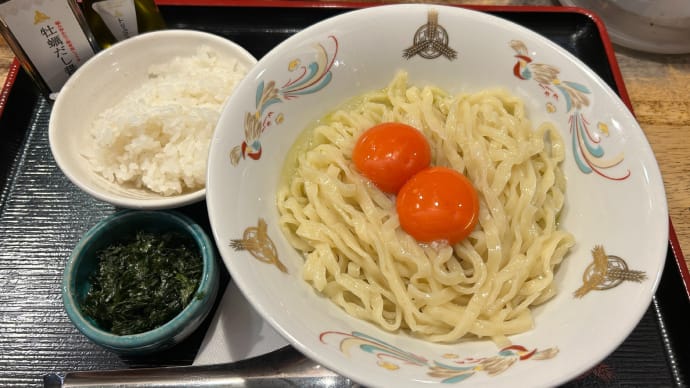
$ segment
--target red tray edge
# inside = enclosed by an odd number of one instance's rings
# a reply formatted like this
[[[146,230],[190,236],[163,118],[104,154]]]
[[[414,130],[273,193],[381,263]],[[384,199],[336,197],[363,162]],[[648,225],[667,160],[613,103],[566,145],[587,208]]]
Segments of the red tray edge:
[[[14,83],[18,73],[21,66],[17,58],[15,57],[10,67],[1,92],[0,93],[0,116],[1,118],[8,100],[11,89]]]
[[[621,99],[631,112],[635,115],[615,54],[612,44],[603,20],[595,13],[586,9],[577,7],[549,6],[520,6],[443,4],[446,5],[457,6],[480,11],[491,12],[571,12],[583,14],[592,20],[596,25],[602,40],[615,83]],[[206,6],[267,7],[316,8],[350,8],[355,9],[383,5],[387,3],[337,1],[329,2],[300,0],[154,0],[158,5],[181,6]],[[669,243],[683,282],[687,297],[690,299],[690,273],[673,226],[672,220],[669,215]],[[10,68],[2,90],[0,94],[0,118],[3,113],[12,87],[21,66],[19,61],[15,58]]]

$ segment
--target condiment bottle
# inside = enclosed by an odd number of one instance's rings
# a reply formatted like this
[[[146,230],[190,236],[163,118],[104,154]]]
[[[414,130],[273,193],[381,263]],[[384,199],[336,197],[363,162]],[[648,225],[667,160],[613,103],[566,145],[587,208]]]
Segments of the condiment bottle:
[[[49,95],[58,91],[72,74],[88,59],[95,54],[95,43],[78,6],[74,0],[0,0],[0,31],[22,66],[44,94]]]
[[[106,48],[117,42],[144,32],[165,28],[165,23],[154,0],[84,0],[82,4],[85,17],[98,43],[102,48]]]

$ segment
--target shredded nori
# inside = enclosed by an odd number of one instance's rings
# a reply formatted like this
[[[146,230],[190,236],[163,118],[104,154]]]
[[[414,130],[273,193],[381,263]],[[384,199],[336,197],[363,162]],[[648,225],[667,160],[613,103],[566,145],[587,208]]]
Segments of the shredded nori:
[[[137,334],[157,328],[169,321],[183,310],[192,299],[201,279],[203,264],[200,253],[191,239],[174,233],[154,234],[139,231],[133,241],[111,245],[98,253],[98,269],[90,277],[91,287],[82,303],[82,310],[95,321],[102,329],[118,335]]]

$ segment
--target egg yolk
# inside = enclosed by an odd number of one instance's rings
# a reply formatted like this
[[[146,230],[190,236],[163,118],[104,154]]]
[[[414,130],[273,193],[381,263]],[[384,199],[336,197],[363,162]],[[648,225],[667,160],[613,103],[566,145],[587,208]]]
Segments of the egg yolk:
[[[352,158],[356,168],[359,172],[370,180],[381,190],[385,192],[395,194],[413,175],[429,166],[431,157],[431,152],[429,144],[423,134],[415,128],[405,124],[393,122],[387,122],[372,127],[360,135],[354,147]]]
[[[479,202],[477,193],[469,179],[455,170],[443,167],[432,167],[419,172],[406,182],[398,193],[396,206],[401,226],[404,230],[418,241],[426,243],[445,239],[449,244],[454,244],[466,238],[473,230],[478,220]]]

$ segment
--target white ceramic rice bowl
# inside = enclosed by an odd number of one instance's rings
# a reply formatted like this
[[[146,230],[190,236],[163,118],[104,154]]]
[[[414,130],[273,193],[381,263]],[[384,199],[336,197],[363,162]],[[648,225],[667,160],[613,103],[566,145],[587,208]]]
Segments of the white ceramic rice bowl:
[[[486,14],[454,7],[420,4],[380,6],[351,12],[319,23],[292,36],[263,57],[236,90],[216,129],[209,157],[207,204],[215,240],[232,277],[257,311],[300,351],[323,365],[366,386],[423,386],[461,382],[481,386],[554,386],[579,376],[615,350],[641,320],[657,287],[664,263],[668,239],[668,214],[662,179],[651,149],[638,123],[617,95],[586,65],[547,39],[520,26]],[[452,92],[473,91],[501,85],[524,99],[532,122],[552,121],[559,127],[568,151],[563,167],[567,178],[566,209],[562,217],[562,227],[575,235],[576,244],[557,272],[558,295],[534,311],[535,329],[510,337],[515,347],[499,348],[489,340],[471,340],[445,346],[389,332],[349,316],[330,301],[316,294],[301,277],[302,259],[281,234],[275,197],[283,162],[290,147],[303,129],[351,97],[385,87],[399,68],[408,71],[411,85],[435,84]],[[645,280],[612,282],[609,289],[594,290],[579,299],[572,294],[582,285],[592,263],[591,249],[600,244],[605,247],[611,267],[625,264],[626,268],[644,274]],[[241,246],[242,240],[256,233],[259,220],[265,220],[267,233],[287,273]],[[402,52],[422,41],[433,11],[437,13],[442,45],[458,54],[454,59],[444,56],[450,50],[421,49],[408,59]],[[541,85],[516,64],[543,63],[559,69],[557,83]],[[249,136],[245,129],[245,117],[260,115],[264,125],[259,135]],[[278,91],[269,105],[259,98],[273,80]],[[576,110],[568,93],[586,93],[588,103]],[[621,161],[608,168],[596,167],[599,162],[620,155]],[[586,119],[589,128],[570,128],[574,116]],[[291,84],[312,85],[295,93]],[[592,145],[577,134],[591,135]],[[545,93],[546,89],[558,93],[558,99]],[[492,368],[482,362],[492,360]]]
[[[100,52],[91,58],[70,77],[58,94],[52,110],[48,130],[51,150],[56,162],[65,175],[78,187],[98,199],[122,208],[139,209],[160,209],[175,208],[204,200],[206,192],[206,187],[177,195],[165,196],[149,190],[126,187],[110,181],[94,171],[89,161],[84,155],[87,150],[94,149],[89,136],[90,127],[98,115],[118,102],[129,93],[147,80],[150,65],[167,63],[176,57],[186,57],[196,55],[199,47],[205,45],[227,58],[234,58],[249,70],[257,61],[245,48],[229,40],[217,35],[201,31],[176,29],[149,32],[126,39]]]

